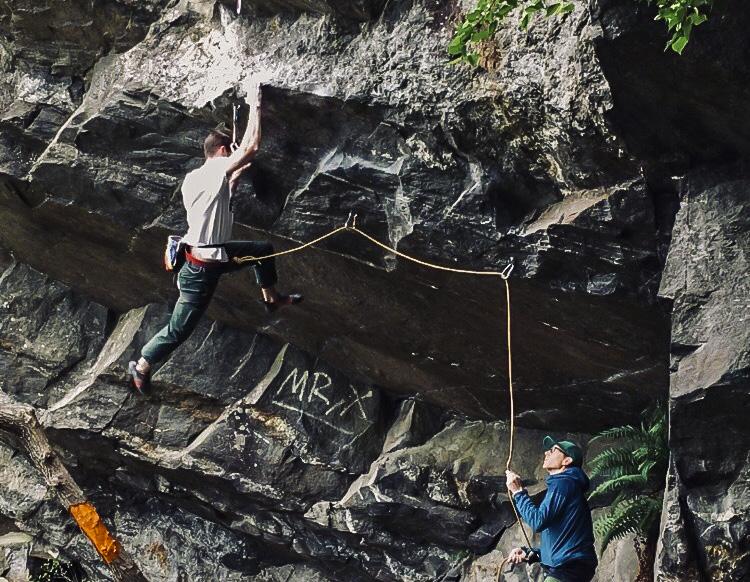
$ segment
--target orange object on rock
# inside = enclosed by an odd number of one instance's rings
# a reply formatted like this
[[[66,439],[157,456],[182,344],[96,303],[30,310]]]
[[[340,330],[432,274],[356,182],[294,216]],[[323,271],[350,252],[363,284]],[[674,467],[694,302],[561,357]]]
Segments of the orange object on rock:
[[[120,547],[118,543],[110,534],[94,507],[89,502],[79,504],[70,506],[69,510],[74,519],[84,533],[90,540],[104,560],[108,564],[113,562],[118,556],[120,551]]]

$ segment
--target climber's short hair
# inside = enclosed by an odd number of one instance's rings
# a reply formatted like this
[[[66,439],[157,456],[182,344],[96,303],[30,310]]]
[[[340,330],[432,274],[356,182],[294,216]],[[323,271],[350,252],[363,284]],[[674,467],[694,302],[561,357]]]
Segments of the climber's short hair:
[[[207,159],[214,156],[223,145],[229,152],[231,148],[231,138],[217,130],[211,130],[204,141],[204,154]]]

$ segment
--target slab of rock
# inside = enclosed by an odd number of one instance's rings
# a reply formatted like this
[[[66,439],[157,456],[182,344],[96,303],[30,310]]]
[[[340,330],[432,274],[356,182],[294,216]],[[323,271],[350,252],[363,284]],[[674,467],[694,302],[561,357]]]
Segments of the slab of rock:
[[[97,356],[103,345],[103,340],[108,328],[110,313],[102,305],[79,298],[67,287],[22,264],[13,263],[0,274],[0,389],[29,404],[45,406],[51,396],[58,394],[74,381]]]
[[[750,200],[747,195],[750,182],[743,168],[735,167],[690,175],[677,219],[673,239],[661,289],[663,295],[673,300],[672,365],[670,388],[670,447],[673,467],[665,502],[660,554],[656,567],[656,577],[661,580],[699,580],[701,575],[714,580],[740,580],[750,575],[750,532],[746,516],[750,502],[749,470],[750,440],[745,411],[750,402],[750,298],[748,251],[750,247]]]

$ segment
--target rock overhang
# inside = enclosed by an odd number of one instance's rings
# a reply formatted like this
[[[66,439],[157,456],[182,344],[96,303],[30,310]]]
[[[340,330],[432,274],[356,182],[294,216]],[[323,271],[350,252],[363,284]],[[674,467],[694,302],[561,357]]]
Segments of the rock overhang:
[[[264,142],[250,181],[238,194],[238,236],[271,238],[280,248],[315,237],[343,223],[351,210],[359,213],[359,225],[384,242],[434,262],[480,269],[500,269],[514,259],[513,299],[515,378],[524,423],[583,422],[578,428],[590,430],[607,424],[614,409],[632,417],[666,382],[666,317],[653,298],[658,275],[651,202],[639,174],[592,189],[548,175],[525,174],[533,156],[522,148],[499,146],[482,137],[455,139],[456,128],[479,125],[474,113],[489,114],[492,100],[459,98],[430,113],[417,113],[408,98],[401,105],[363,98],[364,84],[354,96],[342,95],[331,85],[321,93],[307,82],[293,82],[288,69],[264,80]],[[162,53],[141,79],[138,65],[156,42],[181,44],[192,29],[199,34],[198,44],[225,34],[212,23],[171,17],[172,27],[155,26],[143,44],[95,71],[83,102],[39,153],[29,170],[11,168],[3,180],[3,210],[9,226],[2,235],[4,244],[24,260],[120,311],[171,297],[167,277],[158,274],[158,257],[164,235],[185,227],[178,190],[183,173],[200,163],[201,135],[220,122],[229,123],[235,87],[218,84],[208,103],[192,87],[176,85],[164,66],[172,59],[177,70],[222,65],[221,49],[192,63]],[[405,264],[347,233],[310,252],[279,259],[283,279],[309,294],[304,309],[281,318],[264,319],[246,279],[232,278],[223,283],[209,314],[217,320],[264,332],[318,354],[354,378],[367,379],[398,393],[422,393],[436,402],[485,419],[508,414],[502,297],[500,281],[450,277]],[[525,206],[515,206],[513,192],[519,188],[528,194]],[[234,35],[242,35],[241,19],[227,25]],[[559,413],[575,401],[576,415]],[[568,204],[547,218],[547,209]],[[448,89],[456,80],[439,79]],[[27,127],[24,136],[39,135]]]

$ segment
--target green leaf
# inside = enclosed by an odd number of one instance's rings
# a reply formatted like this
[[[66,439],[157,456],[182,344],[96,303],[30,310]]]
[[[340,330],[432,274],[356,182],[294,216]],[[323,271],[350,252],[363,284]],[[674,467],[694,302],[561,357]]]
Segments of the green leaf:
[[[501,22],[515,9],[522,9],[519,23],[520,29],[527,30],[535,14],[543,11],[545,17],[560,16],[564,17],[574,9],[575,3],[569,0],[478,0],[474,9],[466,13],[462,20],[455,26],[454,35],[449,44],[448,53],[452,56],[461,57],[461,61],[471,64],[477,59],[465,57],[468,43],[479,43],[484,42],[493,36]],[[666,43],[665,50],[671,49],[681,55],[688,42],[692,27],[700,25],[708,19],[708,15],[713,6],[713,0],[641,0],[648,4],[657,6],[654,19],[663,21],[672,38]]]
[[[703,22],[707,21],[708,17],[705,15],[696,11],[697,12],[690,16],[690,21],[691,19],[692,24],[696,26],[703,23]]]
[[[450,55],[456,55],[465,52],[466,48],[466,41],[460,37],[456,36],[452,40],[448,45],[447,50]]]
[[[559,10],[560,4],[558,3],[554,3],[549,5],[548,5],[545,10],[545,14],[548,18],[549,17],[557,13],[558,8]]]
[[[513,6],[506,4],[496,12],[496,21],[498,21],[502,19],[513,10],[517,6]]]
[[[472,34],[471,41],[475,43],[483,41],[490,37],[490,29],[485,29]]]
[[[684,49],[688,42],[688,36],[680,36],[677,40],[673,42],[669,45],[672,49],[676,53],[681,55]]]
[[[599,474],[607,474],[613,469],[617,468],[626,470],[633,472],[637,467],[629,451],[622,449],[609,449],[591,461],[591,472],[593,477]]]
[[[559,2],[546,6],[546,17],[562,15],[572,12],[574,8],[574,4],[571,2]]]
[[[609,514],[595,521],[594,528],[597,534],[601,537],[602,553],[610,542],[623,537],[631,533],[640,533],[644,517],[649,513],[652,505],[649,501],[641,498],[634,498],[613,506]]]

